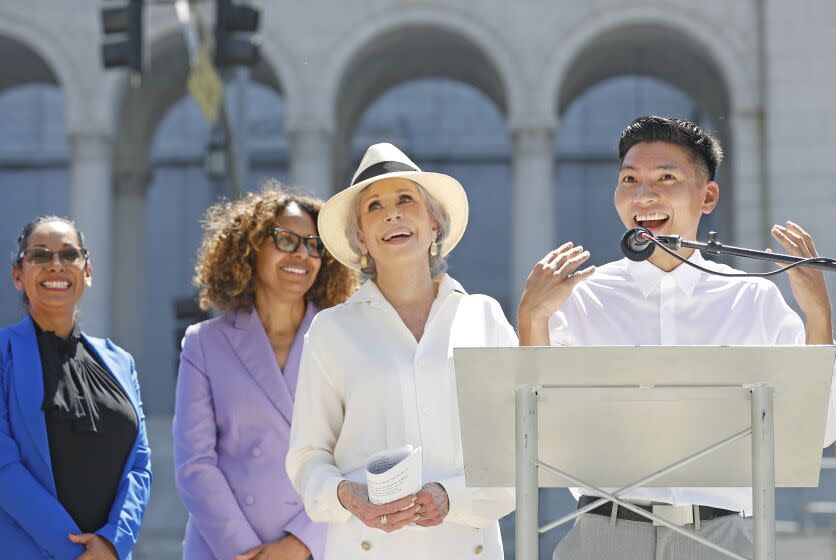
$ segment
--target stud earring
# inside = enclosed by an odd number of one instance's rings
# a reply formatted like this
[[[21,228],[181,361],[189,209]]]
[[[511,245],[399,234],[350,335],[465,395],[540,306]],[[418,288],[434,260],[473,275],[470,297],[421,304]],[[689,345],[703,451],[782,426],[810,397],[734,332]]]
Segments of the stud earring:
[[[437,256],[438,254],[439,249],[437,244],[434,240],[430,245],[430,249],[429,251],[431,256]]]
[[[368,266],[368,260],[366,252],[363,252],[360,257],[359,262],[361,270],[365,270]]]

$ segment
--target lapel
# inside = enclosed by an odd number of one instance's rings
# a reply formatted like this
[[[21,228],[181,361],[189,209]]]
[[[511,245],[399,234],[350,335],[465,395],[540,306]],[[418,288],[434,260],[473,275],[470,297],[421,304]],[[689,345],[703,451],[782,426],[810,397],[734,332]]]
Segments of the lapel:
[[[298,376],[305,336],[318,309],[313,303],[307,302],[306,312],[300,324],[288,354],[287,360],[283,369],[283,379],[294,402]]]
[[[236,354],[243,364],[247,372],[259,386],[265,394],[289,425],[292,417],[293,399],[277,362],[268,338],[255,309],[248,313],[240,311],[234,315],[234,324],[225,326],[224,331]]]
[[[138,421],[142,421],[139,414],[137,398],[131,377],[130,365],[121,363],[117,360],[117,356],[108,348],[106,340],[91,338],[82,332],[81,335],[86,345],[110,374],[120,385],[132,404],[137,415]]]
[[[43,374],[35,330],[31,317],[27,314],[24,319],[11,328],[11,341],[13,365],[12,370],[12,377],[18,402],[23,420],[39,454],[47,466],[52,481],[52,471],[47,433],[44,415],[42,409],[44,395]]]

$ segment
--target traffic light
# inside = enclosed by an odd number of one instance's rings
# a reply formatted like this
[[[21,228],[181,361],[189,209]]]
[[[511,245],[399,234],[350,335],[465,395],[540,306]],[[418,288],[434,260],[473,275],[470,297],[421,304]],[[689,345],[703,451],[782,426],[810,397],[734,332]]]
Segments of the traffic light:
[[[249,34],[257,31],[259,25],[260,11],[252,6],[234,4],[231,0],[217,0],[217,7],[215,27],[215,63],[218,68],[223,68],[238,65],[244,65],[253,66],[259,59],[259,48],[253,37]]]
[[[136,73],[141,73],[142,69],[143,34],[142,15],[143,6],[141,0],[129,0],[127,4],[119,6],[106,7],[101,10],[101,19],[104,41],[101,47],[102,63],[105,68],[127,67]]]

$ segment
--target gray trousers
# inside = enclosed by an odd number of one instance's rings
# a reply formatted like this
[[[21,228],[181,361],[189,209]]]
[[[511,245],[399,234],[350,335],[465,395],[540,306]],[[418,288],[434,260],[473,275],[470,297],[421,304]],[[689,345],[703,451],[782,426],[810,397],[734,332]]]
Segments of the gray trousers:
[[[584,514],[579,517],[571,530],[558,545],[552,560],[730,560],[727,556],[685,537],[681,536],[665,527],[656,527],[652,523],[618,519],[614,526],[610,525],[609,517],[592,514]],[[735,515],[731,515],[708,521],[702,521],[699,534],[703,537],[734,552],[748,557],[752,557],[751,520]],[[695,527],[691,524],[683,527],[690,531]]]

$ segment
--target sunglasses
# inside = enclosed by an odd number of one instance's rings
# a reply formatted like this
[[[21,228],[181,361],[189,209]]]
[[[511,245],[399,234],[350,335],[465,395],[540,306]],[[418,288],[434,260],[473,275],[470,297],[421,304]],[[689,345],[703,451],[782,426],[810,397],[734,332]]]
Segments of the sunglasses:
[[[303,241],[309,257],[320,258],[324,256],[326,249],[319,236],[314,235],[308,236],[303,236],[284,228],[276,227],[271,232],[276,248],[283,252],[292,253],[296,252],[299,246]]]
[[[52,262],[56,253],[59,257],[60,261],[65,264],[78,265],[87,259],[88,253],[86,249],[71,247],[55,251],[40,248],[24,250],[20,252],[19,257],[21,259],[25,258],[30,264],[43,265]]]

